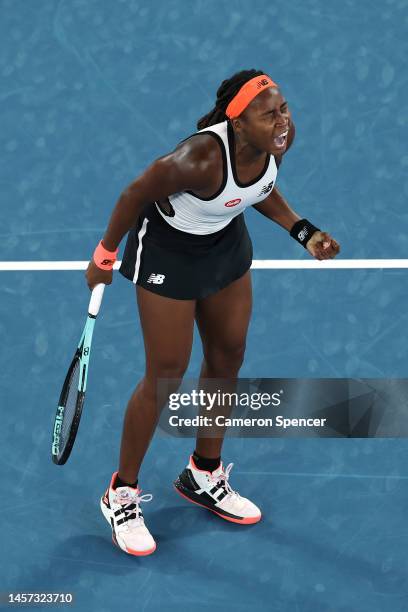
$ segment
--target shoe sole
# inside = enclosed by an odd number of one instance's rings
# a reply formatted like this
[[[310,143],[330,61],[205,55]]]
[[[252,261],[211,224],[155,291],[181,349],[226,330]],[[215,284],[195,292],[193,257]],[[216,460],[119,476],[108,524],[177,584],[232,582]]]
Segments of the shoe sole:
[[[176,491],[184,498],[190,502],[212,512],[226,521],[231,522],[238,524],[254,524],[260,521],[263,515],[259,515],[259,517],[250,517],[239,519],[226,516],[209,507],[202,504],[192,499],[186,495],[174,484],[173,485]]]
[[[111,523],[111,519],[109,515],[109,510],[104,503],[101,497],[100,504],[101,510],[105,518],[109,524],[112,530],[112,541],[119,549],[128,554],[135,556],[146,556],[152,554],[156,549],[156,544],[152,548],[145,551],[138,551],[127,548],[122,548],[118,542]]]

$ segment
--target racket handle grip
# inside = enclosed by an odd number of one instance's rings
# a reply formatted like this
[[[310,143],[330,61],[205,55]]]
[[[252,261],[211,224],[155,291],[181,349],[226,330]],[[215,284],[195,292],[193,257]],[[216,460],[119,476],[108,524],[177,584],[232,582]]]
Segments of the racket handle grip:
[[[93,316],[96,317],[98,314],[102,300],[104,291],[106,285],[102,283],[98,283],[92,291],[88,309],[88,313]]]

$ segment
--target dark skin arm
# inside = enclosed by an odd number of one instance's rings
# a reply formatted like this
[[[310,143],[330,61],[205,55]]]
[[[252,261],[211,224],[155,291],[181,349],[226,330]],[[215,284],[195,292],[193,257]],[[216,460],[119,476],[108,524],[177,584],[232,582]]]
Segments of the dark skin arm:
[[[289,232],[295,223],[302,218],[292,209],[279,191],[275,185],[271,193],[259,204],[252,206],[259,212],[284,228]],[[310,254],[319,260],[333,258],[340,252],[340,246],[328,233],[319,231],[314,233],[307,243],[306,247]],[[292,144],[295,136],[295,126],[291,120],[289,128],[288,139],[286,149],[284,153],[286,153]],[[283,155],[276,158],[276,162],[280,165]]]
[[[124,236],[135,224],[144,207],[150,202],[166,200],[169,195],[182,191],[190,190],[202,197],[207,197],[216,192],[221,184],[223,167],[220,148],[211,136],[201,134],[191,138],[177,146],[174,151],[156,160],[122,192],[110,218],[108,226],[102,240],[103,246],[109,251],[114,252]],[[91,290],[97,283],[112,284],[112,270],[108,271],[99,269],[91,258],[86,273],[87,284]]]
[[[266,217],[274,221],[290,232],[290,230],[296,221],[302,218],[290,208],[288,204],[279,191],[276,186],[275,186],[271,193],[259,204],[253,206],[255,209]],[[284,154],[275,157],[278,167],[282,161],[283,156],[288,150],[292,144],[295,136],[295,124],[290,119],[289,131],[287,139],[287,144]]]

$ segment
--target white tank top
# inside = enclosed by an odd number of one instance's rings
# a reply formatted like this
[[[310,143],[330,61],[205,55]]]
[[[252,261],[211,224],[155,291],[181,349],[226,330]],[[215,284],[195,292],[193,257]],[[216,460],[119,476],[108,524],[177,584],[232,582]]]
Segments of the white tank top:
[[[212,197],[206,198],[199,197],[191,191],[184,191],[169,195],[168,199],[174,211],[174,216],[165,215],[156,201],[156,208],[168,224],[179,230],[198,235],[210,234],[218,231],[227,226],[230,221],[248,207],[264,200],[273,189],[277,175],[277,165],[273,155],[267,156],[265,165],[260,175],[250,182],[244,184],[240,182],[237,176],[235,162],[235,146],[233,129],[228,120],[200,130],[186,139],[201,133],[208,133],[214,136],[220,144],[223,158],[223,181],[218,191]]]

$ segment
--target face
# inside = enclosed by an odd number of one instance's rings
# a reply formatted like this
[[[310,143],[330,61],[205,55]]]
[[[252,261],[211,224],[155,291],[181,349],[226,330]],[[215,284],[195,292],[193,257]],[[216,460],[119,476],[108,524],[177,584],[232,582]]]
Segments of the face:
[[[252,101],[239,117],[233,120],[234,127],[240,138],[258,150],[274,155],[281,154],[285,152],[287,144],[287,136],[291,117],[286,100],[275,86],[266,89],[253,99]]]

